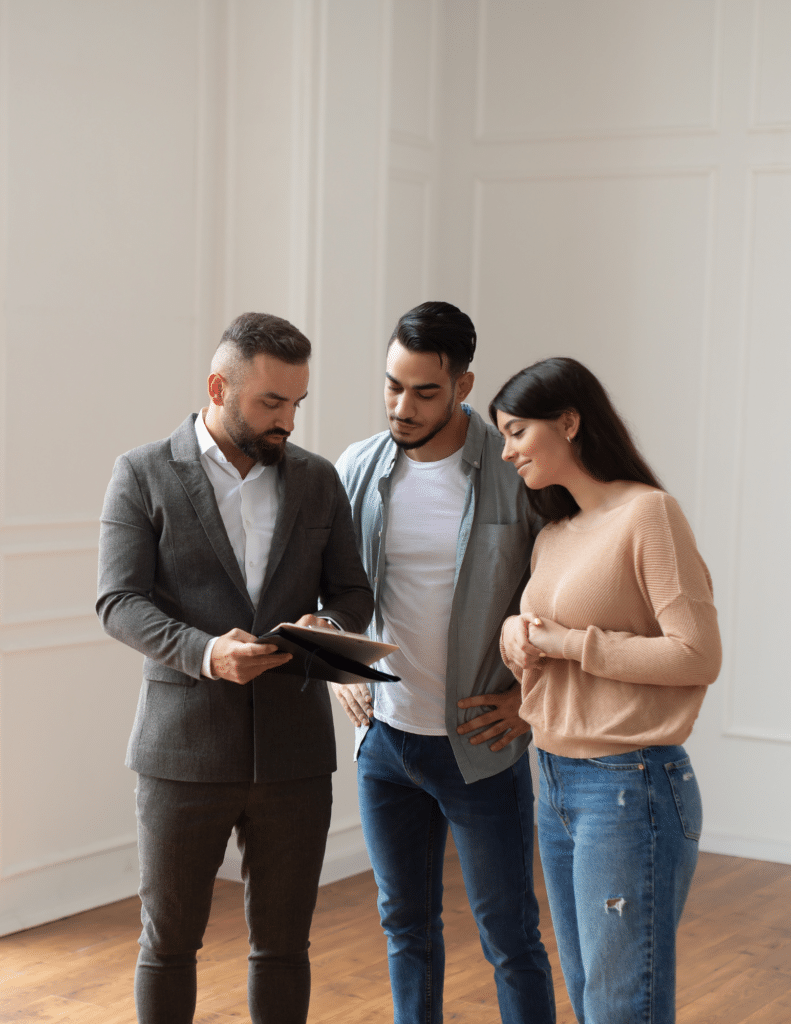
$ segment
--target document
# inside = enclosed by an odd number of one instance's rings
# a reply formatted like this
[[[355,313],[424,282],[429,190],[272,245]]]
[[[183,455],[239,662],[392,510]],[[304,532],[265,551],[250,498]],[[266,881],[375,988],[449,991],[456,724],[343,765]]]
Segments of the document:
[[[369,667],[374,663],[398,649],[396,645],[372,641],[365,635],[338,631],[332,628],[299,626],[292,623],[282,623],[272,631],[257,638],[259,643],[276,644],[278,649],[292,654],[292,659],[283,665],[269,671],[281,674],[304,676],[305,680],[313,679],[344,683],[350,683],[371,680],[379,682],[399,682],[400,677]]]

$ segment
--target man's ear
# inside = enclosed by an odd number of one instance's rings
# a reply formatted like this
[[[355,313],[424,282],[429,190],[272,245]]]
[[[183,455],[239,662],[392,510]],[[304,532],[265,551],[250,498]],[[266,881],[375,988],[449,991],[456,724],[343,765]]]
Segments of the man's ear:
[[[456,384],[457,392],[457,399],[459,402],[464,401],[471,392],[474,382],[474,373],[471,371],[467,371],[458,377]]]
[[[224,405],[224,397],[226,386],[226,382],[220,373],[211,373],[207,382],[207,390],[212,404],[219,406]]]

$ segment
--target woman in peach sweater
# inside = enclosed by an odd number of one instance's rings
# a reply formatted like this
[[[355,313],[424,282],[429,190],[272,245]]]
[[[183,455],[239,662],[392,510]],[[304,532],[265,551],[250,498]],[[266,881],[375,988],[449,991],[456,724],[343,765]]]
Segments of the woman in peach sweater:
[[[531,578],[524,592],[519,615],[505,620],[501,645],[504,659],[522,684],[521,716],[532,725],[541,771],[538,823],[540,851],[561,962],[572,1006],[581,1024],[671,1024],[675,1019],[675,936],[696,863],[702,816],[699,788],[684,747],[708,686],[719,673],[721,651],[710,578],[684,515],[647,466],[597,378],[575,359],[557,358],[539,361],[508,380],[490,405],[490,415],[505,439],[503,458],[511,462],[528,487],[531,506],[547,522],[534,547]]]

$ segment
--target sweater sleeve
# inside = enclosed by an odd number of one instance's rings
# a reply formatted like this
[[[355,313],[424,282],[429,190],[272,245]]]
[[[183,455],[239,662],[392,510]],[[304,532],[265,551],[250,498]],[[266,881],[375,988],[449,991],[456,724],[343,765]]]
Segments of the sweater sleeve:
[[[500,630],[499,648],[502,660],[511,673],[513,674],[517,681],[523,681],[523,672],[507,655],[504,642],[504,636],[505,620]],[[541,546],[543,538],[540,530],[535,540],[531,556],[531,575],[535,568],[537,558],[537,554]]]
[[[513,674],[517,681],[521,681],[522,677],[522,673],[518,666],[508,658],[505,647],[503,635],[504,626],[504,622],[500,634],[499,647],[502,660],[511,673]]]
[[[662,686],[697,686],[711,684],[718,676],[722,656],[716,610],[713,604],[710,577],[697,549],[692,532],[677,503],[663,493],[656,501],[647,503],[633,523],[632,552],[637,583],[644,599],[652,608],[658,635],[647,636],[601,629],[593,625],[584,630],[570,630],[564,643],[564,658],[580,662],[585,673],[617,681]]]

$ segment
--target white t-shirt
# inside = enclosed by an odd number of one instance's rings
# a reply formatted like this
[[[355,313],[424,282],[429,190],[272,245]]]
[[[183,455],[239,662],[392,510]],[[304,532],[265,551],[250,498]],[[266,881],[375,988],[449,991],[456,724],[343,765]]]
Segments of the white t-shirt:
[[[384,683],[377,688],[376,717],[403,731],[427,735],[445,735],[445,693],[448,630],[453,596],[458,536],[467,490],[467,479],[461,467],[462,449],[438,462],[419,462],[406,457],[400,458],[392,475],[385,539],[385,572],[379,602],[384,622],[382,639],[401,648],[382,662],[383,669],[401,677],[401,683]]]

